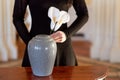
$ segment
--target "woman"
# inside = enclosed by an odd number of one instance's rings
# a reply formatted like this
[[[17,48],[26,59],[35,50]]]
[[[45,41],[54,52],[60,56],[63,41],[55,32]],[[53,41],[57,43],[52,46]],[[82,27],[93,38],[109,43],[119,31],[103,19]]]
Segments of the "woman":
[[[45,34],[49,35],[56,41],[57,45],[57,54],[55,64],[55,66],[75,66],[77,65],[77,61],[72,47],[71,44],[71,36],[76,32],[87,22],[88,18],[88,11],[86,5],[85,0],[15,0],[14,10],[13,15],[13,22],[17,31],[22,39],[26,45],[27,46],[31,38],[38,34]],[[66,23],[61,25],[61,26],[57,31],[52,34],[50,34],[50,23],[51,21],[49,17],[48,16],[48,9],[52,6],[53,6],[59,9],[59,10],[63,10],[68,12],[69,8],[73,5],[74,8],[76,12],[77,18],[68,28]],[[24,23],[24,17],[26,10],[27,5],[29,6],[31,14],[32,20],[32,26],[30,31],[29,33]],[[23,67],[27,67],[31,65],[30,64],[28,56],[27,48],[26,48],[24,56],[22,65]]]

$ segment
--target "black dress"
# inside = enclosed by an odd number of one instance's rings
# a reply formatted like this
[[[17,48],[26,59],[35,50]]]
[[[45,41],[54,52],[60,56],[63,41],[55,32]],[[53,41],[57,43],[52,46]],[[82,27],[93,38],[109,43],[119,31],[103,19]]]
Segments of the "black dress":
[[[13,14],[13,22],[17,31],[24,42],[25,42],[26,46],[28,45],[29,40],[33,37],[38,34],[50,34],[50,23],[51,21],[49,17],[48,16],[48,11],[49,7],[53,6],[61,10],[63,10],[68,11],[72,4],[76,12],[77,18],[70,26],[68,29],[67,24],[63,24],[60,28],[59,30],[63,31],[66,35],[67,39],[64,43],[57,43],[57,54],[55,64],[55,66],[73,66],[77,65],[77,61],[71,44],[71,36],[76,32],[87,22],[88,18],[88,11],[85,2],[85,0],[15,0],[15,2]],[[29,33],[24,23],[24,17],[26,10],[27,5],[29,6],[31,14],[32,20],[32,26],[30,31]],[[26,67],[29,66],[30,66],[29,58],[28,57],[27,48],[26,48],[23,60],[22,66]]]

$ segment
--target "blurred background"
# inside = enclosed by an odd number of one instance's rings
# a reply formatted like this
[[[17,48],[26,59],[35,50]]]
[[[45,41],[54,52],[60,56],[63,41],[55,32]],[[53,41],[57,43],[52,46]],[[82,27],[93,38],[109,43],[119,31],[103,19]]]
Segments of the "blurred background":
[[[113,68],[109,70],[111,71],[110,77],[112,75],[115,79],[115,75],[117,77],[116,80],[118,79],[119,80],[120,78],[120,8],[120,0],[84,0],[86,1],[89,13],[89,21],[72,37],[72,41],[73,47],[76,53],[77,58],[79,62],[79,65],[105,65],[111,68]],[[14,0],[0,0],[0,67],[6,67],[21,66],[22,56],[23,58],[25,44],[23,42],[20,38],[16,31],[12,22],[12,17],[14,2]],[[28,30],[30,29],[30,25],[31,19],[29,11],[29,9],[26,10],[25,20],[26,28],[27,26]],[[67,24],[70,25],[76,18],[75,12],[72,6],[69,11],[71,18],[70,22]]]

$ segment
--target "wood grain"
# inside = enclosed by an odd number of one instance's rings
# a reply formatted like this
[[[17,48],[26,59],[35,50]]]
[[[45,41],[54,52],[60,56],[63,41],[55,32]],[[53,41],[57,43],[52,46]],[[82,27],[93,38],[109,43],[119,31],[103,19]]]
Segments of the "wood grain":
[[[105,78],[107,75],[108,71],[107,67],[103,66],[78,66],[74,67],[70,66],[64,67],[60,66],[62,67],[54,67],[53,73],[49,76],[44,77],[40,77],[34,76],[30,67],[25,67],[27,68],[22,67],[18,67],[0,68],[0,80],[96,80],[101,78]]]

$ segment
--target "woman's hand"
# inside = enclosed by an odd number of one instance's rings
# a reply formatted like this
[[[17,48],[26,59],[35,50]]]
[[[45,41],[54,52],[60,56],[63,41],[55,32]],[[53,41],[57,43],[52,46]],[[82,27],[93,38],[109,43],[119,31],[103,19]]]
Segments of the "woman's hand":
[[[65,33],[61,31],[58,31],[50,35],[55,41],[55,42],[59,43],[63,43],[66,39],[66,37]]]

